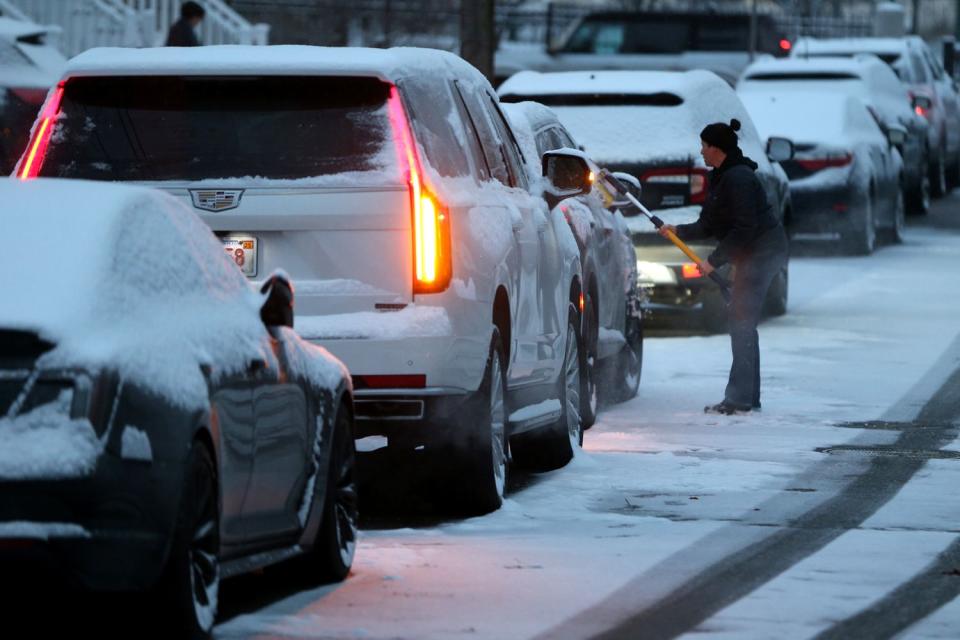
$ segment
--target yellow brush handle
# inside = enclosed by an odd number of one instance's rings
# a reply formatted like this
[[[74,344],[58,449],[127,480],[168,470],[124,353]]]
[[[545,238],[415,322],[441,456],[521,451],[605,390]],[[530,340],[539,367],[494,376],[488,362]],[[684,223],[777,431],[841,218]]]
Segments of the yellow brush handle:
[[[699,264],[703,262],[701,258],[681,240],[676,235],[673,231],[668,230],[665,232],[668,239],[693,261]]]

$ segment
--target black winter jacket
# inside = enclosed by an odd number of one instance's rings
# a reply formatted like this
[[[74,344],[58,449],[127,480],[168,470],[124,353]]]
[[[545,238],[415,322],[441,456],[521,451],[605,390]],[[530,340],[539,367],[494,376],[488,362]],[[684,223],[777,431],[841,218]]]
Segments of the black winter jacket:
[[[738,261],[750,255],[754,241],[761,235],[779,224],[767,199],[762,185],[755,173],[758,165],[738,149],[733,153],[729,154],[721,166],[711,171],[708,177],[709,188],[706,201],[696,222],[677,226],[677,236],[684,241],[715,237],[720,243],[708,258],[711,265],[719,267],[731,261]]]
[[[166,46],[184,47],[185,46],[199,46],[200,44],[195,32],[187,20],[181,18],[171,26],[168,35],[166,42]]]

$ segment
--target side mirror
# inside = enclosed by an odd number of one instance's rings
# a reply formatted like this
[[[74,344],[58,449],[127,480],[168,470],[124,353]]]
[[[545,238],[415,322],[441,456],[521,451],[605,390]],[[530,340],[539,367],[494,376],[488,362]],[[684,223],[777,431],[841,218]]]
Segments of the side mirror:
[[[263,284],[260,291],[265,297],[260,313],[262,322],[268,327],[283,326],[293,328],[294,324],[294,296],[293,287],[288,277],[283,272],[274,272]]]
[[[624,172],[613,172],[611,175],[619,181],[638,201],[641,200],[642,188],[640,180],[631,174]],[[614,200],[612,206],[619,208],[622,214],[626,217],[632,217],[640,214],[640,211],[626,198]]]
[[[585,154],[579,150],[567,149],[560,149],[544,153],[542,159],[542,175],[547,178],[547,195],[555,202],[549,202],[551,209],[561,200],[569,197],[588,194],[592,190],[594,176]]]
[[[905,128],[899,125],[888,125],[886,132],[887,138],[890,145],[898,147],[905,143],[907,136],[907,132]]]
[[[793,142],[786,138],[772,137],[767,140],[766,153],[770,161],[775,162],[782,162],[787,161],[793,158],[795,153],[795,148]]]
[[[915,95],[912,100],[912,105],[914,109],[919,109],[923,111],[927,111],[933,106],[932,101],[929,97],[920,95]]]

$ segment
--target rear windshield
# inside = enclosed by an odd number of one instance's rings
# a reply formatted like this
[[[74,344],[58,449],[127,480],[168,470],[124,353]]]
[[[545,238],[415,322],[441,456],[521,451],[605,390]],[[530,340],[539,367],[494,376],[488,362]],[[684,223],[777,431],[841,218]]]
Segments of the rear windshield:
[[[274,179],[298,179],[352,172],[382,172],[396,165],[386,105],[390,86],[374,78],[308,77],[190,77],[100,77],[71,79],[66,86],[62,107],[40,175],[60,177],[124,181],[189,181],[243,177]]]
[[[759,73],[748,76],[746,80],[757,81],[807,81],[830,80],[852,80],[859,79],[857,75],[851,73],[839,72],[816,72],[784,73],[779,72],[777,73]]]
[[[551,94],[523,95],[507,94],[500,99],[505,102],[518,102],[528,100],[535,101],[548,106],[656,106],[660,107],[681,105],[684,101],[681,97],[671,93],[663,92],[650,94]]]

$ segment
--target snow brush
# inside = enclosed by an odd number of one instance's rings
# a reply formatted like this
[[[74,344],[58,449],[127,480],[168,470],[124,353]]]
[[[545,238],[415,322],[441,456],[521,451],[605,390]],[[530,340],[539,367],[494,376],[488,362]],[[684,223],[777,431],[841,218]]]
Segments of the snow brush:
[[[616,200],[617,196],[625,198],[647,217],[654,226],[659,230],[664,226],[664,222],[657,216],[651,213],[627,188],[622,182],[606,169],[600,169],[595,183],[609,203]],[[704,262],[693,250],[672,232],[668,230],[665,234],[669,240],[689,258],[699,265]],[[724,299],[728,304],[731,300],[730,283],[716,271],[712,271],[708,277],[717,284]]]

